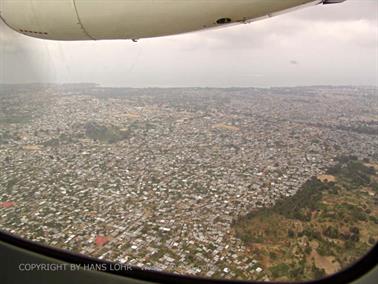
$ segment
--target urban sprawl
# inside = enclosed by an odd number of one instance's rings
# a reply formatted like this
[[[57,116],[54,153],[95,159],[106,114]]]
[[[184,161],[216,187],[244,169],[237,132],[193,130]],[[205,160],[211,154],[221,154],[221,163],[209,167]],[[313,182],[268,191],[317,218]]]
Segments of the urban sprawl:
[[[0,224],[4,230],[38,242],[99,258],[133,266],[208,277],[263,279],[265,268],[234,234],[231,227],[232,221],[256,208],[273,205],[276,200],[294,195],[303,183],[311,177],[320,175],[341,155],[352,155],[377,159],[378,139],[378,89],[371,87],[346,87],[240,88],[218,89],[205,88],[159,89],[105,88],[89,84],[72,85],[0,85]]]

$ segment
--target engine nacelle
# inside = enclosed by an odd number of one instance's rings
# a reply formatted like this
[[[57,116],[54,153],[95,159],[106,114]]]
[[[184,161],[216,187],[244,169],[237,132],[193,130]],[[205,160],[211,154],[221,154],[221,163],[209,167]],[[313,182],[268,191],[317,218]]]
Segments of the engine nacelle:
[[[58,0],[54,1],[46,0],[0,0],[0,14],[5,23],[15,30],[26,35],[43,39],[64,40],[133,39],[177,34],[204,29],[227,24],[246,22],[266,16],[270,16],[283,11],[303,5],[307,5],[323,3],[323,0],[195,0]]]

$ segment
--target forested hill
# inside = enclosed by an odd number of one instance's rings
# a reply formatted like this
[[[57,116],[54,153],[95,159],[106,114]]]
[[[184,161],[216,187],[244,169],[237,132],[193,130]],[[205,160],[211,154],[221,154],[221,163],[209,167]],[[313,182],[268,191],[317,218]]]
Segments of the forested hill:
[[[338,158],[336,166],[330,167],[325,175],[314,177],[307,181],[295,195],[289,198],[280,200],[272,207],[256,210],[237,220],[233,225],[234,233],[248,246],[248,254],[254,254],[259,261],[264,264],[264,272],[260,276],[276,280],[298,280],[318,278],[337,271],[361,257],[375,244],[378,233],[378,178],[377,174],[378,164],[367,159],[359,160],[352,156]]]

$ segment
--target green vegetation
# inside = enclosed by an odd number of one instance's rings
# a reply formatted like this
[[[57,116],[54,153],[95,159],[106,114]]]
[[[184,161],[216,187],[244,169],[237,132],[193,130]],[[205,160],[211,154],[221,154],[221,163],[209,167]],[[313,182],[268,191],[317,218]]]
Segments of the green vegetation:
[[[270,268],[270,271],[274,278],[278,278],[284,276],[288,274],[290,266],[285,263],[280,263]]]
[[[352,156],[345,156],[337,159],[337,164],[327,170],[327,176],[334,181],[328,181],[324,178],[313,177],[306,182],[302,186],[294,196],[277,201],[274,206],[253,211],[234,222],[233,227],[236,234],[256,255],[260,263],[264,265],[268,278],[276,280],[308,280],[321,277],[337,271],[363,255],[375,243],[378,232],[378,204],[377,191],[378,177],[376,172],[377,164],[365,159],[361,161]]]
[[[0,129],[0,145],[8,144],[9,142],[13,140],[16,141],[20,140],[20,138],[18,134],[13,133],[9,132],[11,131],[5,130]]]
[[[128,131],[121,130],[117,127],[113,126],[107,126],[101,125],[95,122],[89,122],[85,124],[85,133],[87,137],[96,141],[98,141],[111,144],[114,143],[124,140],[128,138]]]
[[[5,88],[3,84],[0,88],[0,128],[7,127],[12,124],[25,124],[29,123],[35,119],[40,116],[47,110],[49,105],[51,101],[51,97],[45,93],[31,86],[30,87],[6,87]]]
[[[375,168],[366,166],[365,164],[358,160],[353,156],[343,156],[338,159],[339,163],[333,167],[328,170],[328,174],[330,174],[338,177],[342,183],[348,185],[349,187],[351,184],[353,189],[359,186],[365,186],[370,185],[372,181],[370,176],[375,174]]]
[[[341,126],[341,125],[336,128],[338,129],[346,131],[354,132],[363,134],[372,135],[378,135],[378,128],[373,126],[359,125],[361,126]]]
[[[64,144],[74,143],[76,141],[73,139],[77,137],[72,137],[68,135],[64,134],[60,134],[58,138],[53,138],[43,143],[44,146],[52,147],[56,147],[60,146]]]
[[[5,117],[0,117],[0,124],[21,124],[26,123],[30,121],[31,117],[26,115],[25,116],[19,115],[9,115]]]
[[[10,136],[9,132],[7,132],[1,133],[0,131],[0,145],[3,144],[7,144],[9,140],[10,138],[11,140],[11,134]]]

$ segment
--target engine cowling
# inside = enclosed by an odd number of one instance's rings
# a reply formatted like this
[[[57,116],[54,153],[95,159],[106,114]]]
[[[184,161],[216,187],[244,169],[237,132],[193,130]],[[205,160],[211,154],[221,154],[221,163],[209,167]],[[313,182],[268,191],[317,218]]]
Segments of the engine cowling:
[[[55,1],[40,0],[0,0],[0,14],[3,20],[13,29],[26,35],[44,39],[63,40],[131,39],[135,39],[176,34],[209,28],[221,25],[244,22],[270,15],[303,5],[323,3],[322,0],[200,0],[62,0]]]

